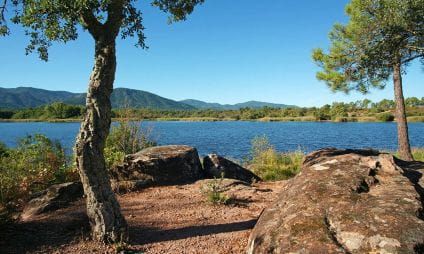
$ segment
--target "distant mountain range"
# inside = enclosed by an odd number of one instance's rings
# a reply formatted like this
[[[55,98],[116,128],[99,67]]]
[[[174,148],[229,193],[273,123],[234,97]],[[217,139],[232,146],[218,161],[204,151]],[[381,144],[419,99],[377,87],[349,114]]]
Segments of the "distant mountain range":
[[[192,99],[189,99],[180,101],[181,102],[192,106],[199,109],[215,109],[236,110],[242,108],[248,107],[251,108],[261,108],[266,106],[269,107],[276,108],[280,108],[297,107],[293,105],[279,104],[271,103],[256,101],[250,101],[242,103],[232,104],[209,103],[197,100]]]
[[[128,106],[134,108],[148,108],[167,109],[182,110],[205,109],[237,109],[245,107],[260,108],[265,106],[281,108],[290,107],[295,107],[290,105],[269,103],[264,102],[252,101],[232,105],[228,104],[210,103],[191,99],[180,101],[171,100],[145,91],[123,88],[117,88],[113,91],[111,99],[113,108],[119,108],[124,106]],[[86,93],[74,93],[63,91],[53,91],[29,87],[18,87],[16,88],[0,88],[0,108],[16,109],[36,107],[56,102],[62,102],[75,105],[84,105]]]
[[[62,91],[52,91],[28,87],[19,87],[17,88],[0,88],[0,108],[5,108],[14,109],[34,107],[40,106],[54,102],[62,102],[75,105],[84,105],[85,103],[86,93],[74,93]],[[138,90],[123,88],[115,88],[111,96],[112,107],[117,108],[125,106],[136,108],[148,108],[169,109],[186,110],[195,109],[195,107],[179,102],[165,98],[159,96],[148,92]]]

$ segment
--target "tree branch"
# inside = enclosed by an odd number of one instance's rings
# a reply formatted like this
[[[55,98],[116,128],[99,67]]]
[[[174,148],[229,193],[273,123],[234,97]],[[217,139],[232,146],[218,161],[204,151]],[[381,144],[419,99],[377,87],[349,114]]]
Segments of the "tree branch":
[[[86,28],[95,39],[98,39],[101,35],[103,28],[104,25],[99,22],[99,21],[92,12],[92,11],[88,9],[84,9],[81,15],[81,18],[84,24],[83,23],[84,28]]]
[[[0,7],[0,20],[1,22],[5,22],[5,19],[4,14],[6,10],[6,8],[7,0],[3,0],[3,4]]]
[[[402,64],[404,64],[414,60],[418,58],[424,57],[424,53],[421,54],[417,55],[416,55],[412,57],[406,59],[402,61]]]
[[[115,38],[118,34],[124,17],[123,13],[124,9],[124,5],[126,1],[127,0],[114,0],[109,4],[107,8],[108,12],[108,16],[107,20],[104,25],[107,32],[113,36]]]

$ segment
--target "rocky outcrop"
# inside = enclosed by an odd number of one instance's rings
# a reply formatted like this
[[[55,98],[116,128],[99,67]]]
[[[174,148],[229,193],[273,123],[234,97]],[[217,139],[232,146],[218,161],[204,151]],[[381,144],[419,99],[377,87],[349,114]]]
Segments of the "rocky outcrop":
[[[61,184],[53,185],[47,189],[38,193],[34,194],[34,198],[30,200],[24,209],[21,215],[21,220],[26,220],[32,216],[55,210],[65,207],[70,203],[75,201],[83,197],[83,188],[81,182],[70,182]]]
[[[110,174],[113,180],[119,181],[140,180],[150,180],[156,184],[176,184],[193,182],[203,177],[203,172],[197,151],[195,148],[189,146],[179,145],[171,145],[167,146],[158,146],[145,149],[135,154],[129,155],[126,156],[122,164],[110,170]]]
[[[262,179],[249,170],[244,168],[241,166],[227,159],[216,154],[210,154],[203,158],[203,165],[205,172],[206,177],[213,178],[218,178],[223,177],[231,179],[235,179],[250,183],[260,181]]]
[[[263,212],[251,234],[247,249],[247,253],[424,253],[424,224],[422,196],[422,172],[415,171],[404,167],[399,167],[391,155],[365,150],[345,150],[325,149],[310,154],[306,157],[300,174],[287,182],[277,201]]]

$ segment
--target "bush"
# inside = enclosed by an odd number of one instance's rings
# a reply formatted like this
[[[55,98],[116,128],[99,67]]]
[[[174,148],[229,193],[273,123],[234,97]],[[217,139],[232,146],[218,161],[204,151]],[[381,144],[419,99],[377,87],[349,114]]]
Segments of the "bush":
[[[134,122],[127,120],[121,120],[117,126],[112,126],[110,133],[106,141],[106,146],[104,152],[107,168],[111,168],[121,163],[126,155],[135,153],[143,149],[148,147],[155,146],[156,142],[152,141],[151,136],[151,129],[142,129],[142,124],[139,122]]]
[[[251,154],[251,158],[248,163],[253,172],[266,181],[284,180],[292,177],[296,175],[300,170],[302,161],[304,157],[304,153],[300,151],[297,151],[285,153],[277,153],[274,148],[270,143],[268,138],[265,136],[254,138],[252,142]]]
[[[39,133],[33,136],[27,136],[19,141],[17,148],[13,149],[6,149],[4,145],[0,147],[1,152],[0,161],[0,206],[5,207],[9,210],[19,209],[22,203],[26,201],[32,193],[46,189],[50,185],[58,183],[62,183],[76,178],[76,171],[70,168],[63,149],[59,142],[54,142]]]
[[[378,121],[385,122],[390,122],[394,121],[394,117],[393,114],[389,113],[380,113],[382,114],[377,114],[376,117]]]
[[[222,174],[222,176],[218,179],[214,178],[214,179],[209,181],[204,185],[201,188],[201,193],[207,197],[207,201],[215,205],[221,204],[222,205],[228,204],[231,199],[228,195],[224,193],[224,188],[222,187],[222,183],[224,179]]]

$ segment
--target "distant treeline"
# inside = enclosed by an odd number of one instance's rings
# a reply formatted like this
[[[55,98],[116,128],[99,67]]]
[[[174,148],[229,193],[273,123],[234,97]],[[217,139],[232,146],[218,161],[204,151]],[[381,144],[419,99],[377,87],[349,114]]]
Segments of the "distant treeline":
[[[118,118],[151,119],[158,119],[177,120],[182,119],[215,120],[252,120],[275,121],[384,121],[394,121],[394,115],[393,114],[395,106],[394,101],[385,99],[375,103],[367,99],[349,103],[339,102],[335,102],[331,105],[328,104],[321,107],[309,107],[275,108],[266,107],[260,108],[243,108],[236,110],[218,110],[214,109],[184,110],[169,110],[144,108],[134,109],[114,109],[111,117]],[[14,110],[0,110],[0,119],[28,119],[41,120],[64,119],[80,119],[86,109],[82,106],[69,105],[57,102],[49,105],[33,108]],[[410,97],[405,100],[407,108],[407,114],[411,121],[424,121],[424,97],[420,99],[415,97]]]

